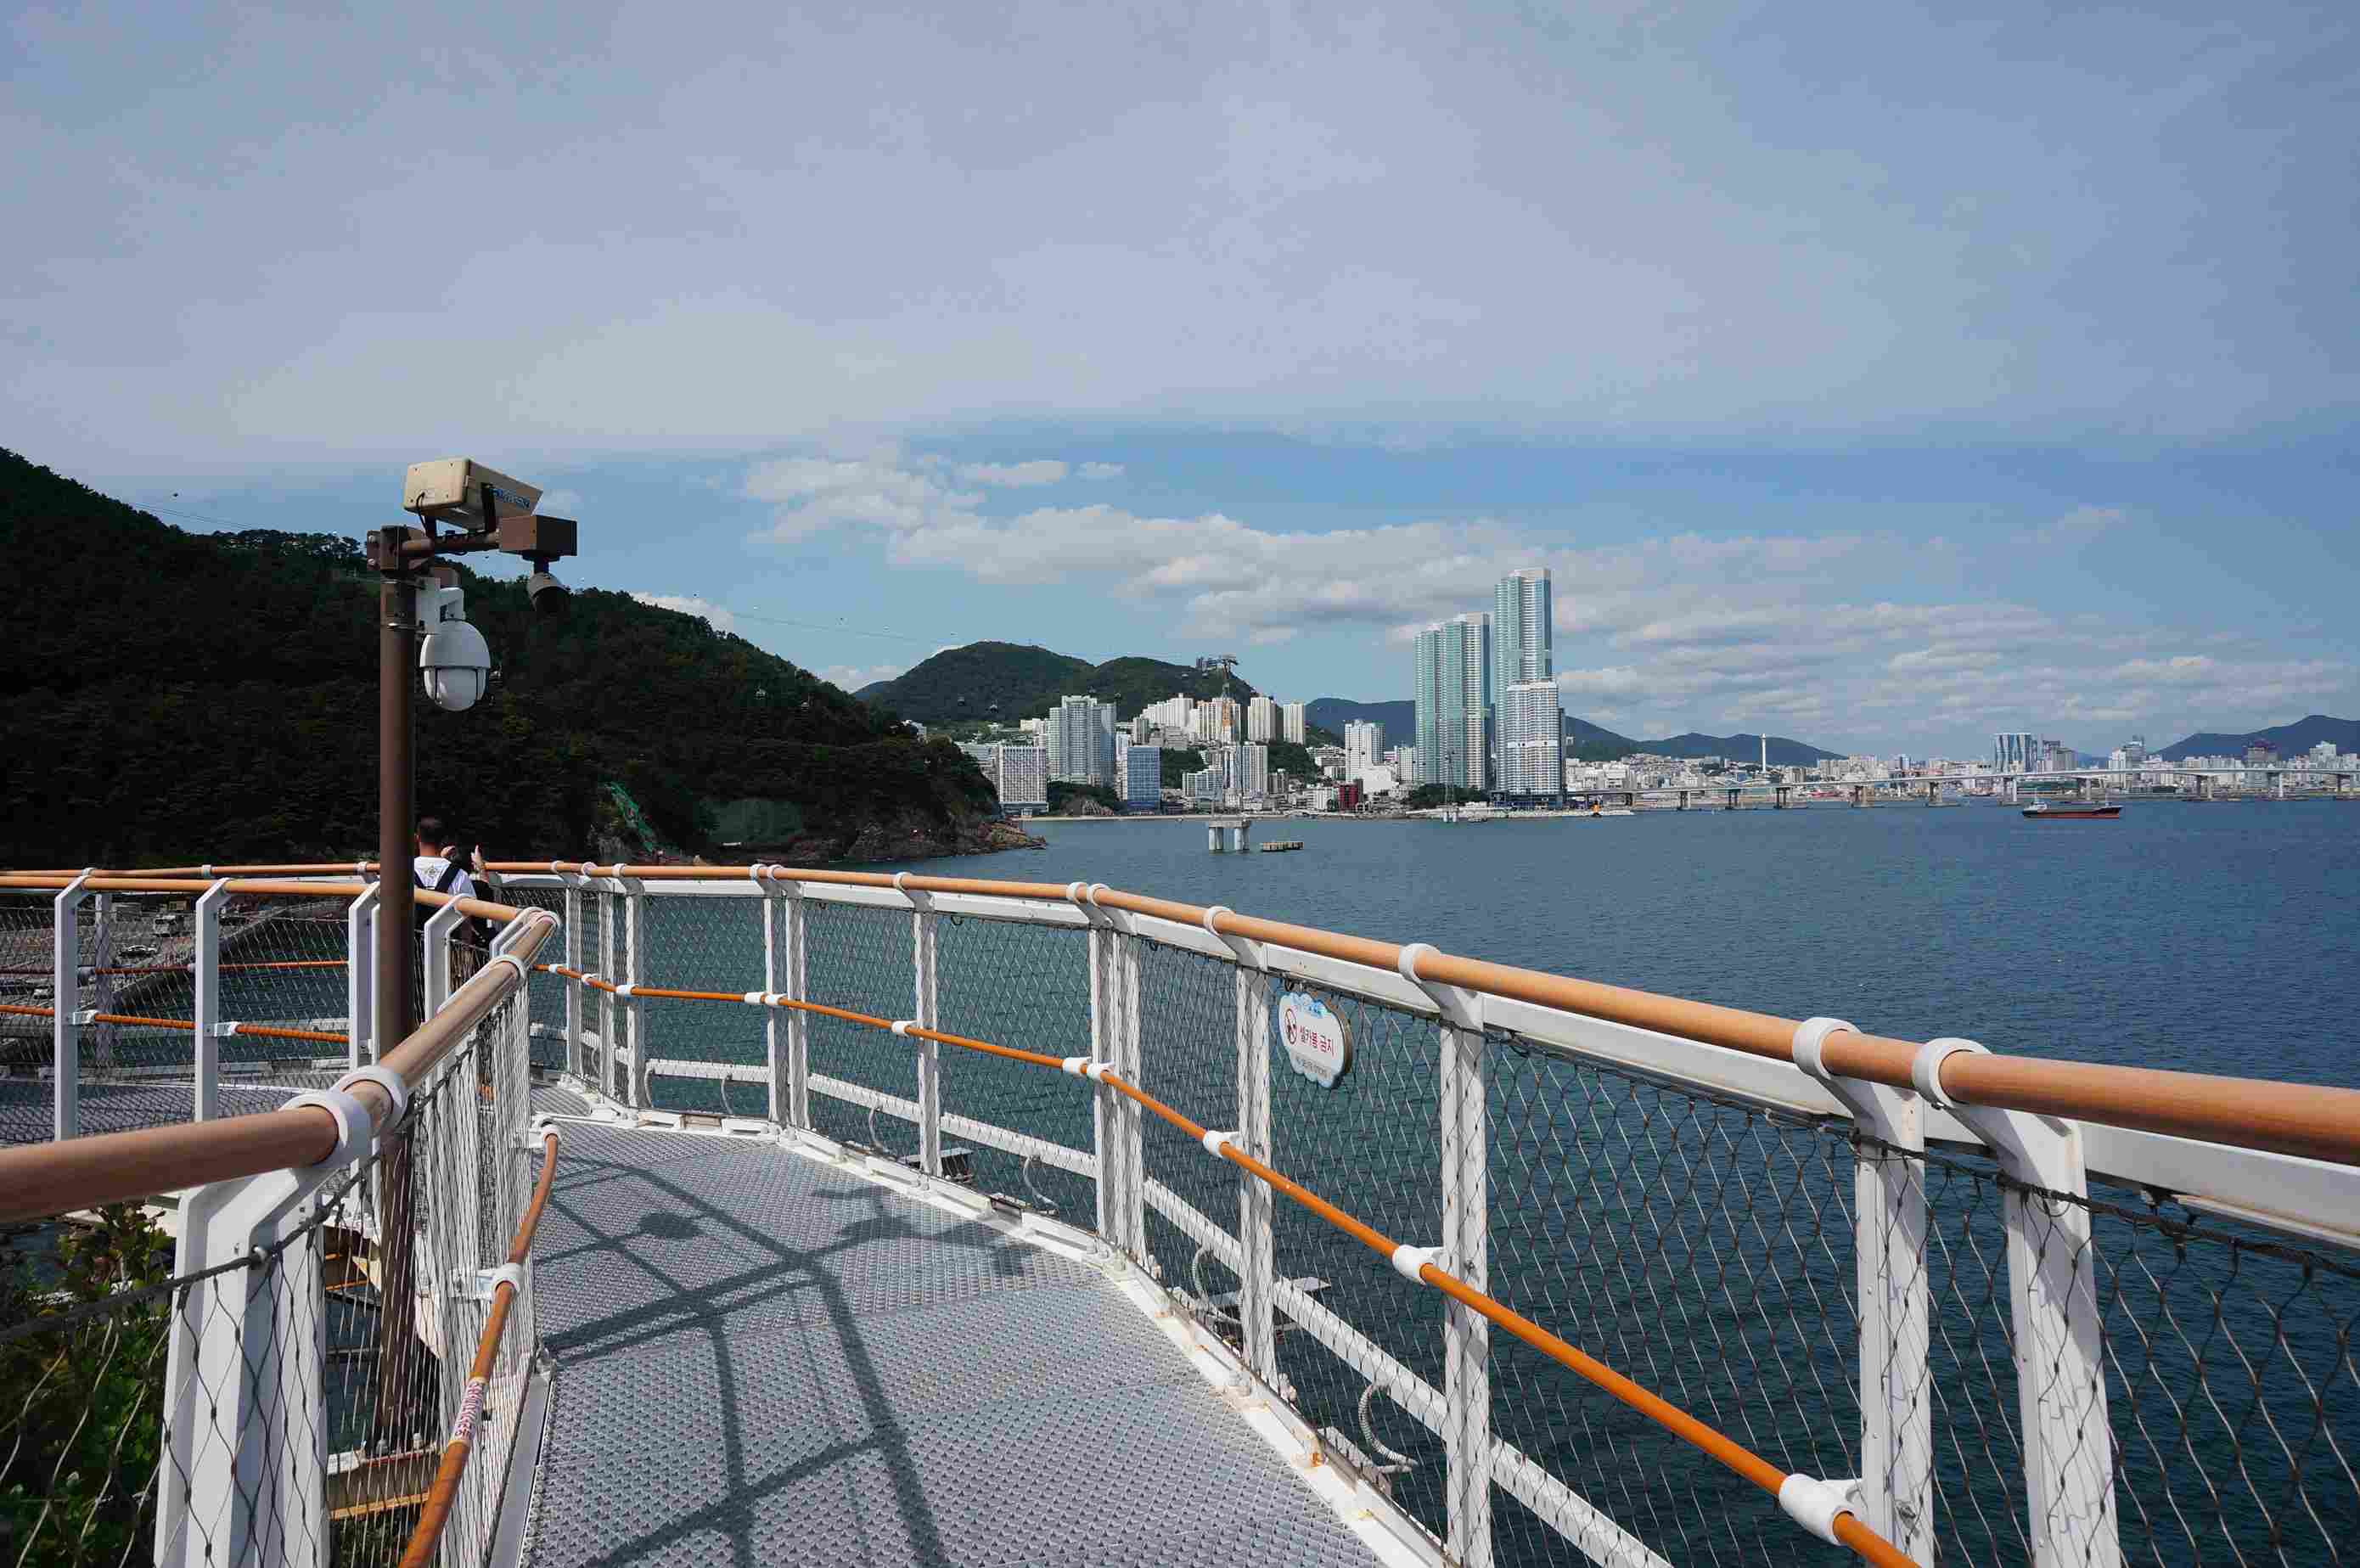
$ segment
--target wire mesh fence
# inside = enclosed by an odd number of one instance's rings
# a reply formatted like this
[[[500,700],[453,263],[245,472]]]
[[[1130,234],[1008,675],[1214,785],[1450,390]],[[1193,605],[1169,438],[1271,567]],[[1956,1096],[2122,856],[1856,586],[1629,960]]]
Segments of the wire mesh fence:
[[[899,1020],[915,1015],[914,939],[911,913],[807,900],[801,906],[806,938],[806,999],[876,1017]],[[917,1090],[914,1044],[869,1026],[814,1014],[806,1018],[814,1128],[825,1135],[905,1158],[916,1154],[917,1132],[903,1117],[831,1094],[823,1079],[914,1104]]]
[[[1928,1266],[1934,1310],[1928,1373],[1934,1422],[1937,1539],[1973,1562],[2024,1563],[2033,1555],[2016,1383],[2005,1230],[2010,1201],[2023,1204],[2033,1255],[2060,1263],[2071,1286],[2095,1298],[2103,1349],[2104,1423],[2097,1421],[2093,1391],[2043,1384],[2042,1396],[2072,1412],[2087,1460],[2112,1474],[2114,1519],[2126,1562],[2165,1564],[2202,1562],[2333,1563],[2355,1560],[2353,1529],[2360,1523],[2360,1376],[2355,1366],[2355,1329],[2360,1329],[2360,1262],[2340,1249],[2308,1246],[2151,1191],[2074,1198],[2027,1189],[1975,1156],[1939,1150],[1923,1158],[1930,1216]]]
[[[82,898],[75,913],[76,959],[71,981],[60,991],[53,959],[55,892],[12,893],[0,902],[0,1142],[44,1141],[57,1131],[55,1020],[60,1003],[74,1024],[75,1123],[80,1133],[104,1133],[186,1120],[194,1114],[199,1051],[197,980],[198,918],[193,894],[92,893]],[[263,1108],[300,1088],[314,1087],[349,1055],[345,901],[340,898],[232,898],[220,908],[213,1020],[239,1027],[211,1041],[224,1112]]]
[[[520,1073],[493,1068],[522,1058],[526,1004],[519,995],[495,1010],[413,1095],[406,1121],[355,1163],[207,1267],[158,1228],[159,1209],[127,1203],[12,1234],[0,1273],[0,1564],[115,1564],[137,1562],[395,1563],[408,1541],[466,1386],[467,1368],[490,1305],[473,1274],[502,1257],[530,1186],[515,1135],[523,1116]],[[531,1353],[530,1277],[486,1393],[477,1453],[450,1523],[448,1561],[480,1561],[488,1548]],[[196,1196],[179,1204],[182,1226],[204,1226],[227,1211]]]
[[[1503,1034],[1489,1041],[1491,1293],[1785,1470],[1822,1476],[1857,1475],[1858,1406],[1851,1143],[1836,1130],[1560,1055]],[[1493,1431],[1674,1561],[1746,1563],[1811,1556],[1813,1548],[1754,1487],[1523,1343],[1493,1334]],[[1562,1550],[1530,1512],[1510,1508],[1500,1517],[1503,1560],[1539,1562]]]
[[[1269,1058],[1274,1164],[1382,1232],[1411,1245],[1433,1245],[1442,1240],[1440,1029],[1437,1020],[1323,987],[1270,982],[1273,1010],[1284,991],[1308,995],[1343,1020],[1353,1049],[1350,1067],[1330,1090],[1295,1071],[1267,1029],[1257,1048]],[[1370,1348],[1381,1351],[1427,1385],[1441,1388],[1443,1302],[1434,1290],[1398,1275],[1360,1244],[1299,1205],[1280,1200],[1273,1207],[1273,1255],[1277,1277],[1291,1280],[1356,1336],[1342,1343],[1314,1322],[1284,1327],[1277,1340],[1278,1365],[1306,1419],[1344,1442],[1364,1468],[1385,1478],[1396,1501],[1437,1535],[1448,1531],[1447,1469],[1440,1439],[1387,1392],[1368,1393],[1381,1379]]]
[[[1087,933],[1080,929],[949,915],[937,920],[938,1015],[942,1031],[1060,1058],[1089,1055],[1092,1036]],[[967,1118],[1049,1144],[1077,1157],[1090,1156],[1094,1139],[1091,1090],[1070,1077],[950,1047],[939,1050],[944,1115]],[[1003,1149],[952,1129],[944,1134],[945,1169],[958,1165],[976,1186],[1087,1227],[1094,1223],[1095,1184],[1091,1178],[1049,1159]]]

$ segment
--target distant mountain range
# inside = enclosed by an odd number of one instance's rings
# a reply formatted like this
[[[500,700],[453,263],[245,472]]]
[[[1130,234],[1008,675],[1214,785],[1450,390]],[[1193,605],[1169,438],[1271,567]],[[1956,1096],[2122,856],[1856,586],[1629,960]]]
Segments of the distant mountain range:
[[[1568,714],[1568,735],[1573,745],[1612,748],[1626,752],[1644,752],[1683,758],[1722,756],[1738,762],[1760,758],[1761,737],[1749,733],[1716,737],[1693,731],[1660,740],[1634,740]],[[1340,733],[1346,721],[1374,721],[1383,726],[1388,746],[1411,743],[1415,736],[1415,703],[1406,699],[1370,704],[1327,696],[1306,705],[1308,721]],[[1769,760],[1776,766],[1802,766],[1839,755],[1787,738],[1770,737]]]
[[[2360,720],[2313,714],[2293,723],[2243,732],[2199,732],[2155,753],[2165,761],[2179,762],[2196,756],[2241,755],[2252,740],[2272,741],[2282,758],[2309,751],[2321,740],[2333,741],[2340,752],[2360,751]]]
[[[1037,646],[986,641],[938,652],[895,679],[866,685],[851,695],[904,718],[930,724],[989,718],[1005,723],[1046,714],[1064,695],[1091,695],[1113,703],[1125,716],[1178,693],[1206,698],[1220,691],[1219,674],[1147,657],[1121,657],[1098,664]],[[2156,754],[2175,762],[2191,756],[2241,753],[2252,739],[2271,740],[2284,757],[2306,751],[2321,740],[2333,741],[2341,751],[2360,751],[2360,720],[2312,715],[2294,723],[2249,731],[2195,733]],[[1628,737],[1568,715],[1568,737],[1574,745],[1687,758],[1719,756],[1743,762],[1761,756],[1761,738],[1754,732],[1718,736],[1691,731],[1654,740]],[[1363,702],[1324,696],[1306,705],[1308,724],[1339,736],[1347,721],[1373,721],[1383,726],[1388,746],[1411,743],[1415,736],[1415,705],[1410,701]],[[1769,761],[1776,766],[1803,766],[1842,755],[1793,739],[1769,738]],[[1250,682],[1232,673],[1228,691],[1240,701],[1260,694]],[[2103,754],[2083,754],[2084,764],[2103,764]]]

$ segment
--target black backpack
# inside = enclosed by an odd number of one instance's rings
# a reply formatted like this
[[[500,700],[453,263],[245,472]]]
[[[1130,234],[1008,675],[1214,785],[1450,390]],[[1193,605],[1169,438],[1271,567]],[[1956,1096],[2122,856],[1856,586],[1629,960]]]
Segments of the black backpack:
[[[493,932],[489,921],[469,916],[459,922],[455,934],[462,942],[481,949],[488,950]],[[467,868],[456,859],[449,859],[440,877],[431,885],[421,878],[413,863],[412,880],[417,888],[446,894],[451,893],[458,878],[466,873]],[[422,932],[427,922],[437,910],[421,903],[414,906],[413,921],[415,928]]]

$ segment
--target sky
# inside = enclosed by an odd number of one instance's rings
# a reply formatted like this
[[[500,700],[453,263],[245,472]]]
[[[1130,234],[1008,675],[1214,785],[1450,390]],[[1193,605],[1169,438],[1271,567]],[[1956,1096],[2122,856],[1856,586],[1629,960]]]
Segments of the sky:
[[[2360,16],[2349,5],[1802,6],[1725,4],[683,5],[389,8],[376,17],[254,5],[17,7],[0,32],[0,177],[15,223],[0,265],[0,444],[191,528],[267,526],[354,533],[388,520],[408,462],[464,453],[539,485],[584,527],[572,577],[694,612],[851,687],[978,638],[1035,642],[1089,659],[1234,652],[1255,686],[1287,698],[1407,696],[1415,629],[1488,601],[1504,570],[1546,565],[1557,577],[1558,674],[1568,711],[1633,736],[1766,729],[1841,751],[1979,755],[1995,729],[2031,729],[2087,750],[2360,711],[2360,543],[2352,503],[2360,466]]]

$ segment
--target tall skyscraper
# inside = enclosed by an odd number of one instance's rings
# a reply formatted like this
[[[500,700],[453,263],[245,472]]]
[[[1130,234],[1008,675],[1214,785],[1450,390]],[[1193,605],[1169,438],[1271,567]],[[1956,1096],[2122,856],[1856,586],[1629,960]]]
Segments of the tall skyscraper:
[[[1087,696],[1066,696],[1049,715],[1046,729],[1048,763],[1051,780],[1076,783],[1110,784],[1114,782],[1113,706]]]
[[[2031,768],[2035,738],[2030,732],[2002,732],[1994,735],[1994,764],[1995,772],[2014,772],[2026,771]]]
[[[1498,789],[1510,796],[1555,796],[1562,791],[1563,778],[1560,711],[1557,684],[1552,679],[1521,682],[1504,689],[1500,700],[1498,727],[1500,733]]]
[[[1491,647],[1492,687],[1498,708],[1494,727],[1496,787],[1512,796],[1555,795],[1562,790],[1561,711],[1554,686],[1553,643],[1553,582],[1548,567],[1513,571],[1496,583]]]
[[[1416,639],[1414,671],[1419,780],[1478,791],[1489,787],[1492,696],[1491,617],[1476,612],[1428,626]]]
[[[1265,796],[1269,794],[1269,749],[1266,744],[1248,743],[1233,749],[1236,761],[1238,788],[1242,798],[1249,800]]]
[[[1301,702],[1284,703],[1282,707],[1283,723],[1282,727],[1283,738],[1286,740],[1299,745],[1306,743],[1306,705]]]
[[[1120,785],[1125,810],[1153,812],[1161,804],[1163,750],[1151,745],[1131,745],[1123,750]]]
[[[1268,696],[1258,695],[1250,699],[1247,708],[1247,740],[1265,743],[1276,738],[1280,720],[1278,705]]]
[[[1359,782],[1365,773],[1381,765],[1383,744],[1383,728],[1375,722],[1353,720],[1347,722],[1344,732],[1345,778],[1347,782]]]

